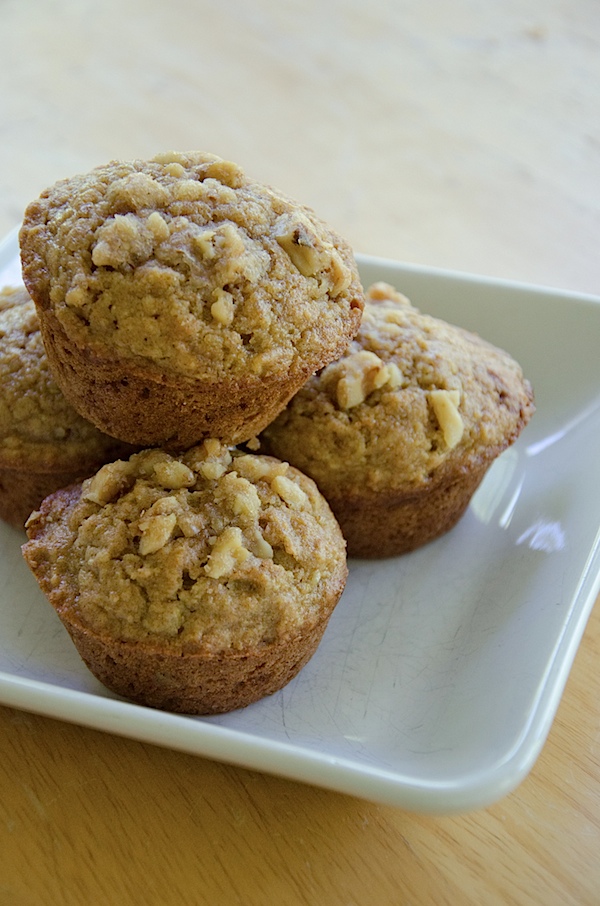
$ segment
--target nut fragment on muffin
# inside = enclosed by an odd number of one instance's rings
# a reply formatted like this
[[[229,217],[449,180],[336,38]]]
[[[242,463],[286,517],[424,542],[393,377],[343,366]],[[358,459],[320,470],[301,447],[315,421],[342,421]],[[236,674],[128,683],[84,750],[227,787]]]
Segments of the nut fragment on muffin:
[[[260,437],[260,449],[290,462],[314,479],[338,518],[347,542],[350,557],[384,557],[408,552],[440,536],[456,524],[494,459],[517,438],[534,413],[533,389],[512,357],[474,334],[422,313],[389,284],[377,283],[369,288],[360,331],[345,355],[312,377]]]
[[[44,349],[34,304],[23,287],[6,287],[0,291],[0,518],[17,528],[22,528],[28,516],[47,495],[61,487],[88,476],[105,463],[132,452],[133,448],[102,433],[80,416],[66,400],[53,379]]]
[[[184,449],[210,436],[232,445],[249,439],[269,423],[312,374],[340,356],[358,329],[364,297],[351,247],[312,211],[273,189],[249,179],[237,165],[210,154],[167,152],[147,161],[116,161],[55,184],[28,206],[19,236],[24,281],[38,308],[44,341],[58,384],[77,411],[101,430],[132,444]]]
[[[312,480],[285,463],[266,456],[246,454],[210,439],[178,456],[154,448],[104,466],[92,478],[51,495],[28,520],[24,557],[70,635],[86,665],[105,686],[125,698],[154,708],[197,714],[219,713],[243,707],[284,687],[314,654],[347,578],[345,542],[332,512]]]

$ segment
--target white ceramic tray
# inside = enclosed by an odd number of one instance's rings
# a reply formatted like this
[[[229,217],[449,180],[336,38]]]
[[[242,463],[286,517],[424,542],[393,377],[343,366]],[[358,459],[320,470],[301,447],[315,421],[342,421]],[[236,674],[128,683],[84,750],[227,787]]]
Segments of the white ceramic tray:
[[[460,524],[449,535],[410,555],[382,562],[352,561],[349,582],[317,653],[300,675],[278,694],[238,712],[210,719],[179,716],[136,706],[109,694],[87,671],[58,620],[20,558],[21,533],[0,525],[0,701],[7,705],[409,809],[437,813],[464,811],[488,805],[513,789],[530,770],[546,738],[583,631],[600,586],[600,299],[359,257],[364,284],[381,278],[399,287],[423,310],[478,332],[519,359],[536,390],[537,414],[517,443],[494,464]],[[19,280],[16,233],[0,245],[0,285]]]

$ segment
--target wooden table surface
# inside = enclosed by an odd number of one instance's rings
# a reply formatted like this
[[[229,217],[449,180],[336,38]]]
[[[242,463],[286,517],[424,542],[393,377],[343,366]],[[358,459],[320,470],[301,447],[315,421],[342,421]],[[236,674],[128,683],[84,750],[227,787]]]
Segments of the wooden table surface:
[[[169,148],[209,150],[240,162],[246,171],[312,206],[364,253],[593,293],[600,291],[600,7],[597,0],[505,0],[501,3],[383,0],[333,2],[160,0],[4,0],[0,4],[0,235],[19,224],[25,205],[55,180],[117,157],[144,157]],[[0,711],[0,906],[108,904],[438,904],[599,904],[600,887],[600,609],[592,614],[548,740],[535,767],[516,791],[488,809],[452,817],[422,816],[4,707]]]

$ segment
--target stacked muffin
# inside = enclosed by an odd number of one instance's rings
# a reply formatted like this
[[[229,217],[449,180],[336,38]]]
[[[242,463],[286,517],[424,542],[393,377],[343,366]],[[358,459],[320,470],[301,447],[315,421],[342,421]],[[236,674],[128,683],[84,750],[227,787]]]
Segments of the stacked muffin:
[[[48,496],[28,520],[24,556],[91,671],[111,690],[142,704],[192,713],[214,713],[241,707],[281,688],[301,669],[316,648],[347,580],[346,552],[359,557],[395,556],[433,540],[456,524],[491,463],[519,434],[534,412],[532,389],[514,359],[472,334],[421,313],[391,286],[376,283],[365,300],[351,248],[309,209],[246,177],[237,165],[206,153],[167,153],[148,161],[116,162],[54,185],[27,209],[20,235],[23,278],[36,307],[47,362],[54,380],[83,423],[100,436],[143,449],[126,459],[105,460],[99,471]]]
[[[44,343],[57,382],[74,407],[101,430],[129,443],[183,449],[208,436],[236,444],[251,438],[270,422],[310,375],[341,355],[359,327],[364,295],[350,247],[308,209],[247,178],[238,166],[210,155],[169,153],[149,161],[113,162],[86,175],[58,182],[27,209],[20,235],[23,277],[38,309]]]

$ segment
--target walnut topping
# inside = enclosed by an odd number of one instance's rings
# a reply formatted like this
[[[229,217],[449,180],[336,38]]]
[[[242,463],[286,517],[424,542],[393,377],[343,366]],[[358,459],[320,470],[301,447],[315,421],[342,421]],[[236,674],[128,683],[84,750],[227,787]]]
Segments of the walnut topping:
[[[230,326],[233,320],[234,312],[233,296],[227,291],[217,288],[213,293],[215,300],[211,306],[211,314],[215,320],[224,326]]]
[[[254,551],[255,556],[261,559],[273,559],[273,549],[269,542],[267,541],[257,531],[254,541]]]
[[[216,255],[216,250],[214,241],[215,235],[215,230],[211,229],[203,229],[192,237],[192,244],[195,250],[206,260],[212,260]]]
[[[199,469],[204,478],[208,480],[216,480],[222,476],[225,472],[227,467],[222,462],[214,461],[211,461],[200,464]]]
[[[206,178],[214,179],[224,185],[234,189],[238,188],[244,184],[244,174],[240,167],[234,162],[227,160],[223,160],[215,157],[213,161],[208,163],[205,167],[204,173]]]
[[[261,502],[255,486],[244,477],[240,477],[236,471],[230,471],[223,479],[221,484],[219,496],[227,497],[231,502],[231,507],[234,515],[249,519],[257,519],[259,513],[261,508]]]
[[[244,547],[241,529],[235,526],[228,526],[215,540],[207,563],[204,568],[206,574],[211,578],[218,579],[231,574],[237,565],[247,559],[252,554]]]
[[[123,206],[135,211],[144,208],[158,208],[166,205],[169,200],[169,192],[163,185],[146,173],[136,172],[114,181],[107,190],[107,198],[112,208],[123,210]]]
[[[403,380],[403,376],[401,371],[397,364],[391,362],[386,365],[388,376],[387,380],[384,384],[391,390],[398,389],[402,384]]]
[[[95,266],[108,266],[117,268],[147,259],[152,252],[154,240],[152,229],[144,225],[133,213],[123,215],[116,215],[105,222],[97,231],[97,240],[92,251],[92,260]]]
[[[429,390],[428,397],[436,417],[444,435],[444,439],[449,449],[454,448],[461,440],[464,430],[463,420],[458,408],[460,401],[460,390]]]
[[[130,487],[133,481],[132,468],[128,462],[119,460],[104,466],[91,478],[86,480],[83,485],[83,498],[102,506],[114,500]]]
[[[194,473],[183,463],[174,459],[167,459],[154,464],[154,473],[160,484],[167,489],[180,489],[186,487],[192,487],[195,481]]]
[[[185,175],[185,170],[183,166],[177,162],[173,161],[166,164],[165,167],[166,172],[170,175],[176,177],[181,177]]]
[[[258,244],[245,237],[234,223],[226,222],[214,228],[202,230],[195,234],[191,244],[203,260],[214,263],[219,275],[219,281],[223,286],[245,280],[256,281],[265,273],[269,265],[269,258],[266,252],[260,248]],[[218,316],[220,296],[216,295],[217,309],[211,312],[218,321],[222,319]],[[221,289],[226,299],[229,294]],[[206,183],[199,183],[202,188]],[[227,305],[229,309],[231,297]]]
[[[338,252],[331,244],[322,240],[317,234],[312,224],[299,213],[281,215],[276,223],[274,234],[277,242],[288,255],[294,265],[304,277],[319,277],[320,281],[327,280],[331,294],[335,297],[350,285],[350,272],[344,265]]]
[[[181,178],[174,185],[172,193],[174,200],[188,202],[194,202],[203,200],[206,195],[206,190],[202,182],[192,179]]]
[[[236,458],[236,467],[239,474],[251,481],[255,482],[266,477],[270,472],[272,465],[269,461],[250,455],[241,455]]]
[[[143,556],[153,553],[161,549],[171,538],[177,522],[177,516],[175,512],[165,513],[153,513],[154,507],[151,507],[145,517],[139,521],[139,525],[141,532],[141,536],[139,544],[139,553]]]
[[[221,455],[226,448],[220,443],[218,439],[214,438],[209,438],[204,441],[203,446],[208,456],[215,457]]]
[[[232,460],[231,455],[227,447],[223,445],[217,440],[213,438],[206,439],[201,447],[207,458],[198,462],[196,466],[201,475],[208,480],[217,480],[225,473]]]
[[[402,382],[402,375],[398,366],[394,363],[385,364],[375,353],[365,350],[361,350],[347,356],[325,369],[322,377],[325,384],[330,384],[335,387],[335,400],[340,409],[350,409],[362,403],[372,392],[385,386],[395,390]]]
[[[153,211],[147,219],[147,224],[151,231],[156,242],[158,243],[164,241],[169,238],[170,233],[168,225],[164,218],[158,211]]]
[[[392,301],[402,306],[412,308],[410,301],[407,297],[398,291],[392,286],[382,281],[378,281],[370,286],[368,292],[368,301],[375,303],[385,301]]]
[[[307,497],[304,491],[292,480],[282,475],[277,475],[271,482],[271,487],[281,498],[286,503],[293,508],[300,508],[307,503]]]

